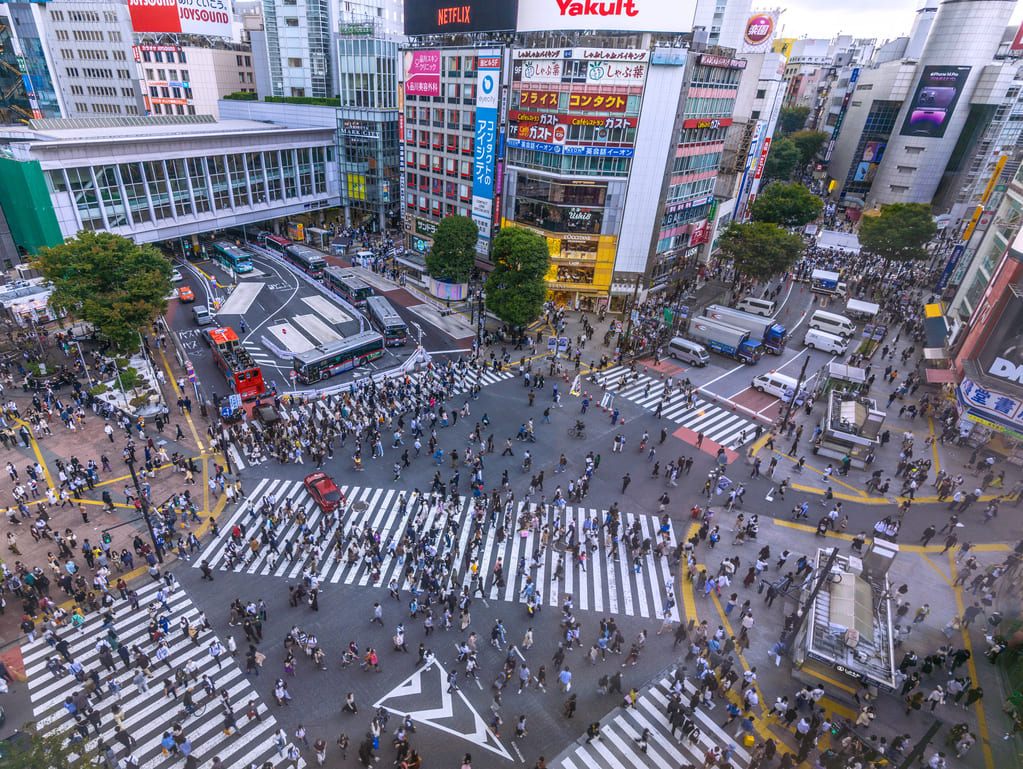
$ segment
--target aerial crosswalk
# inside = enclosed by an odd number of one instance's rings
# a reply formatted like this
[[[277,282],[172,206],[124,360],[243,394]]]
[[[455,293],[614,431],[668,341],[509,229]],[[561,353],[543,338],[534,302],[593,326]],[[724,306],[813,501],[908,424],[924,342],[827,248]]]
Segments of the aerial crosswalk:
[[[150,583],[138,588],[140,607],[156,607],[152,614],[144,608],[134,612],[125,599],[114,604],[113,634],[124,649],[137,646],[151,656],[153,677],[148,681],[148,691],[140,690],[133,681],[137,667],[127,668],[116,653],[112,678],[121,686],[119,695],[110,692],[105,680],[111,672],[100,659],[98,643],[111,637],[99,613],[90,613],[79,630],[69,624],[57,631],[57,637],[68,644],[68,655],[88,671],[97,670],[103,683],[102,698],[89,703],[100,716],[99,734],[91,727],[88,738],[79,744],[81,754],[95,756],[100,737],[122,758],[129,752],[114,738],[116,727],[113,705],[120,705],[124,728],[136,742],[130,751],[146,769],[168,769],[181,763],[182,755],[164,752],[160,740],[179,722],[202,767],[218,755],[226,768],[270,765],[291,768],[295,761],[285,761],[290,744],[280,753],[272,740],[279,726],[232,657],[225,650],[218,663],[207,651],[216,634],[202,630],[196,644],[179,630],[182,617],[195,626],[200,613],[184,590],[178,589],[166,599],[169,611],[155,602],[162,583]],[[36,729],[70,738],[75,734],[75,720],[65,708],[65,700],[82,687],[66,669],[56,676],[46,665],[51,658],[64,662],[57,650],[41,637],[21,646]],[[170,679],[191,661],[195,663],[195,681],[209,676],[217,692],[226,691],[240,730],[229,736],[224,733],[224,708],[217,693],[208,697],[200,683],[191,683],[198,714],[186,715],[180,700],[161,693],[163,682]],[[151,616],[169,618],[169,630],[164,637],[170,649],[169,668],[157,660],[149,629]],[[246,717],[254,700],[259,718]],[[185,693],[179,686],[178,697]]]
[[[496,372],[491,369],[481,372],[467,369],[465,374],[455,373],[453,386],[448,378],[435,368],[409,373],[410,378],[421,383],[423,387],[438,387],[445,385],[449,387],[452,397],[472,392],[477,383],[481,387],[499,383],[513,377],[514,373],[506,368]],[[321,420],[334,418],[340,405],[340,396],[336,394],[313,399],[297,401],[281,406],[280,411],[289,418],[293,416],[304,421],[312,419]],[[233,463],[240,469],[252,464],[261,464],[265,459],[254,461],[243,453],[237,446],[232,445],[229,449]]]
[[[689,737],[673,736],[666,712],[673,681],[665,676],[640,692],[636,707],[618,708],[601,723],[600,738],[572,746],[550,763],[551,769],[645,769],[651,766],[675,767],[704,766],[705,755],[714,745],[728,754],[729,766],[739,769],[749,766],[750,756],[739,740],[718,724],[706,710],[700,707],[692,714],[699,733],[698,740],[692,741]],[[650,731],[645,753],[638,741],[646,728]],[[684,703],[696,688],[686,680]]]
[[[264,478],[220,527],[220,532],[203,550],[193,566],[205,560],[214,568],[293,579],[312,572],[323,583],[387,586],[393,578],[408,589],[406,566],[401,557],[385,553],[376,581],[372,580],[371,566],[361,558],[350,560],[345,552],[339,559],[331,546],[341,525],[345,534],[369,524],[379,535],[381,544],[398,543],[410,525],[416,524],[418,529],[442,532],[448,515],[458,517],[458,536],[437,535],[437,559],[457,547],[456,553],[465,553],[471,531],[472,499],[464,496],[458,510],[438,511],[437,505],[404,491],[408,499],[403,513],[400,490],[357,486],[339,486],[347,501],[339,523],[324,515],[300,482]],[[485,598],[526,603],[523,593],[527,576],[532,576],[543,604],[556,607],[565,594],[572,594],[578,610],[663,619],[669,591],[675,592],[667,558],[656,558],[652,552],[639,560],[638,569],[627,555],[613,556],[604,534],[595,538],[597,547],[583,563],[553,546],[535,569],[529,567],[532,556],[540,547],[540,533],[530,528],[525,536],[513,529],[499,542],[497,526],[487,526],[478,573],[485,576]],[[272,495],[278,507],[287,498],[306,520],[300,527],[295,520],[281,522],[276,532],[276,553],[264,545],[253,558],[248,553],[247,544],[260,528],[260,516],[256,511],[264,497]],[[541,523],[552,523],[556,514],[565,526],[573,520],[581,533],[586,520],[604,521],[605,511],[594,508],[567,505]],[[323,521],[326,526],[325,546],[317,559],[314,553],[287,558],[288,545],[295,554],[304,531],[316,532]],[[626,513],[621,518],[625,526],[639,525],[642,539],[658,540],[659,520],[653,515]],[[245,529],[239,543],[246,559],[243,563],[231,557],[230,546],[235,525]],[[490,577],[499,559],[504,567],[505,585],[498,587]],[[456,571],[452,576],[461,583],[465,575],[464,559],[454,558]],[[668,531],[671,548],[676,544],[674,531]],[[564,569],[557,568],[560,557],[564,557]]]
[[[660,413],[663,418],[684,426],[697,433],[703,433],[706,438],[730,449],[737,449],[753,438],[755,426],[747,417],[719,404],[711,402],[698,395],[691,402],[677,386],[674,391],[665,401]],[[649,373],[631,372],[627,366],[616,366],[601,371],[596,378],[605,390],[634,403],[651,412],[656,412],[665,388],[665,380]]]

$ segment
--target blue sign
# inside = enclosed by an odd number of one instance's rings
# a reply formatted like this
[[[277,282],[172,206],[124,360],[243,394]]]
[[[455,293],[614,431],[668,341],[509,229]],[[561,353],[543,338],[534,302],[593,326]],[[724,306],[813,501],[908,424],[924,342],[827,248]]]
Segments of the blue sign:
[[[939,293],[943,291],[947,285],[965,250],[965,245],[959,244],[954,247],[940,278],[935,288],[935,292]]]
[[[482,251],[486,253],[485,241],[491,238],[494,195],[495,161],[497,148],[500,58],[480,56],[477,74],[472,209],[472,217],[478,227],[480,240],[477,247],[483,246]]]
[[[514,138],[508,138],[506,143],[509,148],[520,148],[531,151],[537,151],[552,154],[572,156],[609,157],[630,158],[634,156],[633,148],[590,146],[565,146],[561,145]]]

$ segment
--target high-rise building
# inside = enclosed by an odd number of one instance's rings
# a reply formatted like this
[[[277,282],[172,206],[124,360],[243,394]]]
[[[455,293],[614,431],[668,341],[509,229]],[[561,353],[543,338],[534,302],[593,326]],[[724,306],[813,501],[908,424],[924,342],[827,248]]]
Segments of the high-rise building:
[[[248,44],[217,40],[214,45],[199,45],[188,36],[180,35],[176,41],[160,42],[145,36],[133,49],[138,66],[146,113],[154,115],[218,115],[218,100],[232,93],[256,93],[255,72],[251,50]]]
[[[828,156],[828,174],[835,183],[834,196],[868,208],[898,202],[932,203],[946,173],[957,171],[962,153],[968,154],[1006,98],[1006,84],[1010,82],[1018,65],[1018,53],[1003,44],[1015,0],[941,0],[935,11],[929,4],[920,10],[910,36],[902,39],[900,58],[874,62],[873,66],[860,68],[844,117]]]
[[[0,109],[8,120],[23,121],[27,119],[60,117],[64,108],[47,50],[45,26],[45,4],[29,2],[22,0],[0,3],[0,67],[5,71],[3,77],[13,81],[21,80],[21,87],[14,82],[0,94]]]
[[[264,31],[271,96],[334,98],[338,91],[334,40],[338,27],[337,4],[324,0],[264,0],[263,9],[265,27]]]

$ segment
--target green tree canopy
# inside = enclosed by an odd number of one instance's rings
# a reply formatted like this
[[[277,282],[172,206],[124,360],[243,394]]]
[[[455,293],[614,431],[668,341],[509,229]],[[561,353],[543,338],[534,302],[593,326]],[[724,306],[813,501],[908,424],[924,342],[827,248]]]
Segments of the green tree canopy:
[[[139,348],[138,332],[166,311],[166,297],[171,291],[171,263],[158,249],[149,244],[137,245],[129,239],[106,232],[82,231],[61,245],[42,249],[34,264],[54,286],[50,300],[53,305],[90,323],[122,352],[131,353]]]
[[[487,295],[486,304],[501,320],[515,327],[524,327],[540,314],[547,295],[546,275],[550,267],[550,256],[546,241],[542,236],[520,227],[509,226],[502,229],[494,239],[492,247],[492,254],[495,266],[487,280],[485,288]]]
[[[462,216],[450,216],[443,219],[438,225],[433,237],[433,244],[426,256],[426,263],[429,274],[436,279],[457,282],[466,282],[470,277],[475,265],[476,247],[478,236],[478,227],[471,218]]]
[[[75,750],[82,751],[82,743],[64,745],[64,735],[55,733],[39,733],[35,724],[29,723],[24,725],[24,730],[18,733],[16,737],[6,742],[0,763],[5,769],[73,769],[91,766],[89,759],[78,754]]]
[[[721,237],[719,243],[722,252],[734,262],[737,272],[745,276],[760,280],[775,276],[792,266],[804,247],[802,239],[797,235],[790,233],[774,224],[766,222],[742,223],[732,221]]]
[[[883,206],[879,216],[864,216],[861,221],[859,232],[860,245],[868,252],[884,259],[911,260],[924,258],[927,254],[924,247],[936,232],[936,227],[930,207],[926,204],[908,203]]]
[[[790,134],[803,129],[810,112],[810,108],[806,106],[796,106],[798,107],[783,108],[780,110],[777,125],[777,130],[784,134]]]
[[[801,159],[804,164],[812,161],[820,150],[828,140],[828,136],[825,132],[806,130],[800,130],[787,137],[794,143],[801,153]]]
[[[776,138],[772,142],[765,164],[763,175],[765,180],[776,180],[787,181],[791,179],[801,160],[801,153],[798,147],[788,138]]]
[[[800,227],[818,218],[823,207],[823,202],[802,185],[774,183],[770,185],[759,194],[752,206],[752,218],[758,222],[768,222],[787,227]]]

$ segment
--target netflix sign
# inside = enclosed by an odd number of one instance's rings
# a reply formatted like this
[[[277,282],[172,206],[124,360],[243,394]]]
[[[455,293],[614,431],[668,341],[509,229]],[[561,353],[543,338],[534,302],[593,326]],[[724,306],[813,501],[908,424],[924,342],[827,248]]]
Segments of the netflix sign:
[[[515,0],[447,0],[405,0],[404,5],[405,34],[410,36],[448,33],[514,30],[516,21],[516,4]]]

